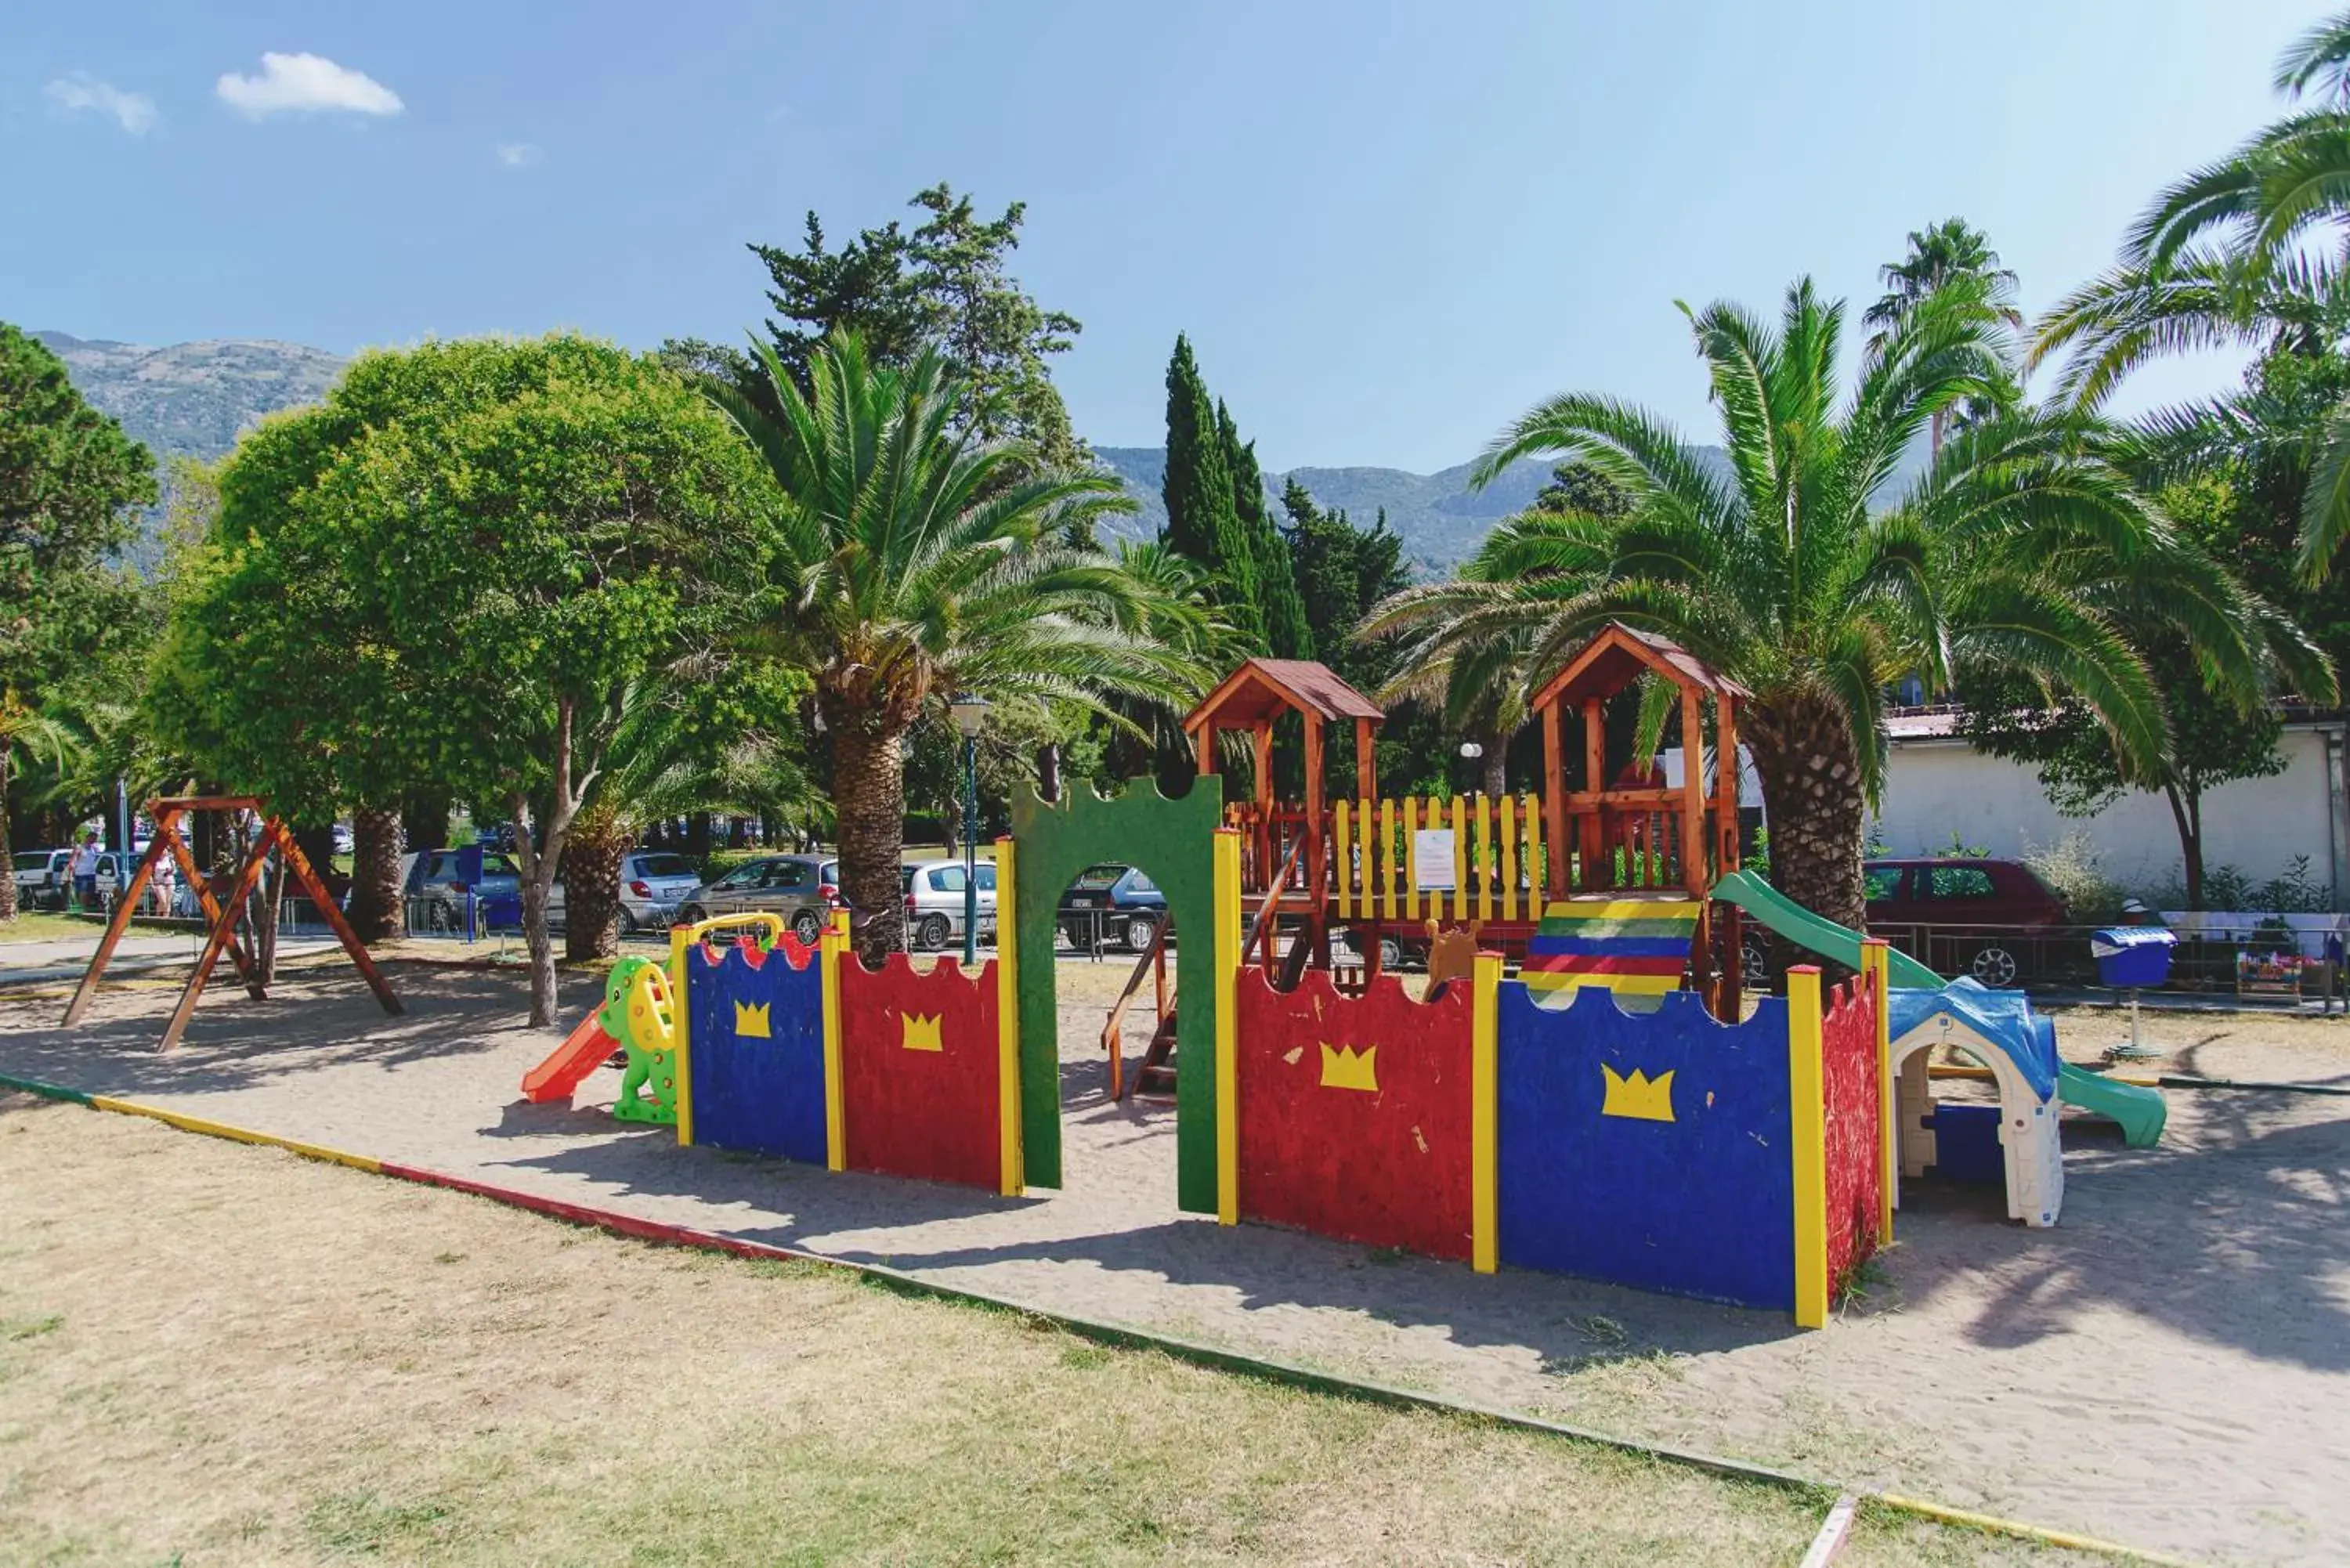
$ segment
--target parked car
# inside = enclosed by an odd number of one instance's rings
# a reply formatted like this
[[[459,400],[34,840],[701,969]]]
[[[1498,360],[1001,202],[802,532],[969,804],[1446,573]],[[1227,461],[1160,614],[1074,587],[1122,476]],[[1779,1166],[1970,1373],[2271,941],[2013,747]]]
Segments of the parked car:
[[[2065,904],[2027,867],[2016,861],[1960,857],[1872,861],[1864,866],[1867,920],[1872,932],[1887,937],[1943,973],[1965,972],[1989,986],[2012,986],[2033,966],[2042,944],[2038,935],[2070,922]]]
[[[57,909],[66,907],[70,890],[66,867],[71,852],[68,847],[17,852],[12,857],[12,871],[20,907],[30,909]]]
[[[1135,953],[1147,950],[1168,916],[1165,896],[1145,873],[1128,865],[1105,864],[1087,868],[1074,880],[1059,900],[1057,919],[1070,946],[1090,950],[1097,940],[1115,943]]]
[[[795,855],[765,857],[742,864],[718,878],[692,888],[679,907],[678,920],[689,924],[717,916],[747,912],[771,912],[780,915],[799,940],[813,945],[832,912],[847,907],[839,890],[839,864],[837,858]]]
[[[519,900],[520,877],[518,867],[506,854],[482,848],[480,878],[470,882],[465,877],[464,852],[455,848],[441,848],[403,857],[402,887],[409,903],[411,927],[433,931],[456,931],[463,928],[466,894],[470,891],[477,903]]]
[[[335,855],[347,855],[355,853],[356,846],[355,831],[351,825],[338,822],[333,825],[330,831],[331,847]]]
[[[620,861],[620,933],[625,937],[648,929],[663,930],[675,922],[681,904],[701,886],[701,877],[691,861],[674,852],[643,850],[629,852]],[[549,893],[549,923],[562,925],[567,903],[563,885],[557,882]]]
[[[940,860],[906,865],[902,869],[908,943],[916,950],[940,950],[962,938],[964,923],[967,869],[960,860]],[[981,941],[993,942],[995,939],[996,906],[995,866],[990,860],[976,864],[977,909]]]
[[[135,873],[143,856],[140,853],[114,850],[101,851],[96,873],[97,887],[101,905],[109,908]]]

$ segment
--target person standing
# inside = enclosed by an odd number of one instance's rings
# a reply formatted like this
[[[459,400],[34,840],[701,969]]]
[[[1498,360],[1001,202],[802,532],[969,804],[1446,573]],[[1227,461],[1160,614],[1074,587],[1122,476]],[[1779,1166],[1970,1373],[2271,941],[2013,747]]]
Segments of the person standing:
[[[74,908],[83,911],[95,909],[98,902],[97,877],[101,855],[97,832],[85,830],[81,842],[69,854],[68,870],[71,882]]]
[[[160,916],[168,919],[177,914],[174,893],[175,871],[172,857],[165,853],[158,857],[151,876],[151,886]]]

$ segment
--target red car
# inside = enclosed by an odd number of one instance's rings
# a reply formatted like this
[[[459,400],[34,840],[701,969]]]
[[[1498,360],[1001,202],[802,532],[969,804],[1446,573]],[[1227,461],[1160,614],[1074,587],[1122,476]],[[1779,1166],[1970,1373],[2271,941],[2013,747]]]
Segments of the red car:
[[[2006,860],[1954,857],[1870,861],[1864,867],[1868,927],[1945,974],[1969,974],[1989,986],[2011,986],[2036,962],[2046,938],[2070,922],[2063,899],[2023,864]]]

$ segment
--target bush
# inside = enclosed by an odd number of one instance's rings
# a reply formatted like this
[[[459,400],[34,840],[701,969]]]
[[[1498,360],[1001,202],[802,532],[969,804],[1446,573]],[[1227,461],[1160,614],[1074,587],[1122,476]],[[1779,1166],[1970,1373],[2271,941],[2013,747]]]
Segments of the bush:
[[[2290,913],[2318,913],[2331,910],[2334,901],[2331,887],[2311,876],[2311,857],[2294,856],[2277,877],[2257,883],[2239,867],[2227,863],[2205,868],[2201,908],[2210,910]],[[2174,879],[2155,888],[2147,900],[2158,909],[2186,909],[2188,904],[2183,880]]]
[[[2028,845],[2022,861],[2039,878],[2064,899],[2073,921],[2083,924],[2106,924],[2119,918],[2126,892],[2104,873],[2096,853],[2086,832],[2073,832],[2046,846]]]

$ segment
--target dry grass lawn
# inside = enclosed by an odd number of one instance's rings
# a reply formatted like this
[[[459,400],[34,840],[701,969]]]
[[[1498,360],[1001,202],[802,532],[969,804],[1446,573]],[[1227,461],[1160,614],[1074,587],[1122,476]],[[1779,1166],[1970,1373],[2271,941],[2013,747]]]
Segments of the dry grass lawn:
[[[1194,1368],[1157,1355],[1107,1350],[1008,1316],[892,1294],[836,1273],[648,1247],[463,1197],[176,1132],[152,1123],[6,1096],[0,1107],[0,1561],[28,1563],[434,1563],[1529,1562],[1794,1563],[1818,1524],[1826,1501],[1437,1415],[1403,1413]],[[1867,1514],[1846,1562],[2012,1562],[2031,1553],[2011,1542]]]

